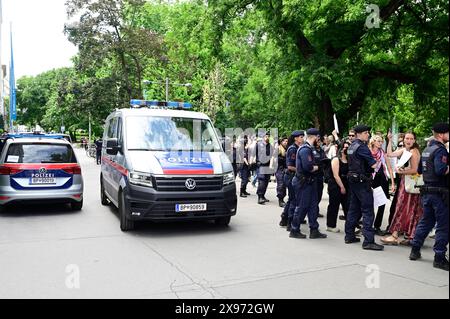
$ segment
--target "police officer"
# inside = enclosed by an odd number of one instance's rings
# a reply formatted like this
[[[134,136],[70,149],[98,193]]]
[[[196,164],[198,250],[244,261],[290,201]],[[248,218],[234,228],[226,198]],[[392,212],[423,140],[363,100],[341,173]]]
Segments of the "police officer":
[[[309,238],[314,239],[327,237],[328,236],[319,232],[319,225],[317,221],[318,216],[316,208],[317,202],[317,174],[319,169],[318,165],[314,165],[314,145],[319,137],[320,133],[318,129],[312,128],[307,131],[307,142],[298,149],[296,161],[296,175],[293,180],[292,183],[296,191],[296,195],[297,206],[295,209],[289,237],[294,238],[306,238],[306,235],[302,234],[300,230],[300,223],[304,220],[306,215],[308,215],[308,221],[310,229],[310,234]]]
[[[243,158],[241,159],[240,157],[239,162],[241,163],[240,170],[241,183],[240,192],[240,197],[241,197],[245,198],[251,194],[247,192],[247,185],[249,181],[250,173],[249,156],[248,137],[245,135],[243,139],[243,144],[242,142],[239,146],[239,150],[238,155]]]
[[[287,230],[290,231],[291,227],[291,223],[296,205],[295,192],[292,182],[296,172],[296,158],[298,149],[304,142],[305,131],[296,130],[291,133],[291,137],[290,139],[294,141],[288,148],[286,155],[286,167],[283,178],[285,184],[288,190],[288,201],[287,201],[281,216],[281,220],[279,225],[283,227],[287,225]]]
[[[327,158],[324,149],[323,151],[320,138],[314,146],[315,147],[314,160],[314,165],[318,165],[319,169],[317,173],[317,206],[316,206],[318,217],[322,218],[325,215],[320,214],[319,209],[319,204],[322,199],[323,194],[324,182],[324,172],[327,167],[331,165],[331,160]]]
[[[434,140],[430,142],[423,152],[419,166],[419,173],[421,170],[425,186],[421,188],[423,211],[423,215],[417,227],[413,241],[411,242],[412,248],[410,255],[410,260],[416,260],[422,257],[420,251],[425,239],[436,224],[436,230],[434,250],[435,254],[433,267],[449,271],[449,262],[445,256],[447,249],[446,247],[449,241],[449,208],[448,177],[449,171],[448,156],[448,152],[444,144],[449,141],[449,123],[436,123],[433,128]]]
[[[265,196],[265,195],[271,175],[270,168],[270,161],[274,151],[274,149],[270,142],[269,138],[270,136],[269,132],[266,132],[262,141],[259,142],[256,149],[256,162],[258,170],[257,176],[258,180],[258,186],[257,190],[258,200],[258,204],[264,204],[269,201]]]
[[[374,237],[375,233],[373,226],[374,216],[373,194],[370,181],[371,174],[377,163],[373,158],[367,144],[369,137],[370,127],[363,125],[359,125],[354,128],[357,138],[353,141],[348,150],[348,157],[349,169],[348,178],[350,190],[350,204],[345,227],[345,243],[349,244],[361,241],[355,235],[355,229],[362,215],[363,221],[363,229],[364,241],[362,247],[367,250],[383,250],[384,246],[375,243]]]

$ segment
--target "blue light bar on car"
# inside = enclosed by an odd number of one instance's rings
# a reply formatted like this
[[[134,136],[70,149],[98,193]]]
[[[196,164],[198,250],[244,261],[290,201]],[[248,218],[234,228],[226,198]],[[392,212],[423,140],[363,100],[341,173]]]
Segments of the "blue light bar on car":
[[[146,100],[131,100],[130,103],[131,107],[134,108],[148,107],[149,108],[160,108],[181,109],[190,109],[192,108],[192,104],[187,102],[159,101],[154,100],[150,101]]]

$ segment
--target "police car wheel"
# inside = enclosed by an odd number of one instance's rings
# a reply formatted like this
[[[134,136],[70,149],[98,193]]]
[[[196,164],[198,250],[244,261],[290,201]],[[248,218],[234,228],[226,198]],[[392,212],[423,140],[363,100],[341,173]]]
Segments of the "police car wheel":
[[[222,217],[215,219],[215,224],[219,226],[228,226],[231,220],[231,216],[227,216],[229,217]]]
[[[75,202],[71,203],[71,209],[74,211],[80,211],[82,209],[83,205],[83,200],[80,202]]]
[[[109,201],[105,193],[103,181],[103,179],[101,176],[101,182],[100,180],[101,186],[101,204],[105,206],[109,205]]]
[[[125,200],[123,192],[122,191],[119,195],[119,206],[118,210],[119,210],[120,223],[120,227],[123,232],[129,231],[134,229],[135,225],[134,221],[128,219],[127,216],[127,210],[125,202]]]
[[[0,214],[4,212],[5,212],[6,209],[5,208],[3,205],[0,205]]]

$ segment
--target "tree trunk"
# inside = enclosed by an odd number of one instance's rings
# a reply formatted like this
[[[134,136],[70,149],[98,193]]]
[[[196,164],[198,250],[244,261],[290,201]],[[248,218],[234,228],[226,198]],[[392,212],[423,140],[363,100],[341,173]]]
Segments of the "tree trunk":
[[[332,134],[330,133],[334,130],[333,113],[332,102],[328,94],[322,94],[322,98],[319,105],[317,119],[318,117],[318,123],[319,127],[317,127],[321,132],[321,134]]]

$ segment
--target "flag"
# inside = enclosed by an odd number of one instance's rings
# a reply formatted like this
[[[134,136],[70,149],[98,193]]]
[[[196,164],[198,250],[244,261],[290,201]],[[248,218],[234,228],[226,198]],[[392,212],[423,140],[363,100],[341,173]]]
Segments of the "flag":
[[[11,128],[13,123],[17,118],[16,101],[16,89],[15,84],[14,65],[13,50],[12,33],[12,29],[10,34],[11,44],[11,51],[10,72],[10,116]]]

